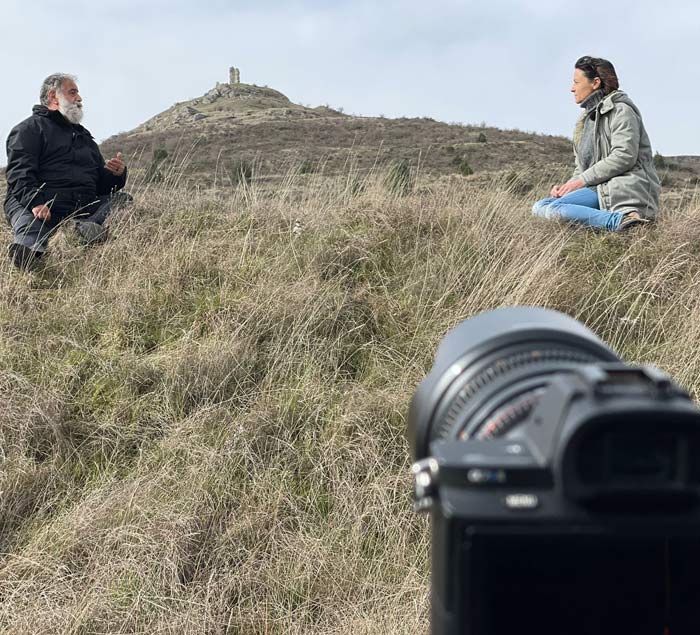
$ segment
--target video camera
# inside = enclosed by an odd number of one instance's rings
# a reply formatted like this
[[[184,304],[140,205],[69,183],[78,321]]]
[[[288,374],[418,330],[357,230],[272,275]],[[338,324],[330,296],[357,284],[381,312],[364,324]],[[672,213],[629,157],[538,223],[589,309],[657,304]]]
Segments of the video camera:
[[[431,632],[435,635],[613,635],[700,635],[700,414],[687,393],[656,368],[626,365],[586,327],[567,315],[536,307],[511,307],[483,313],[458,325],[440,344],[432,370],[420,384],[411,403],[408,424],[413,456],[415,509],[431,512]]]

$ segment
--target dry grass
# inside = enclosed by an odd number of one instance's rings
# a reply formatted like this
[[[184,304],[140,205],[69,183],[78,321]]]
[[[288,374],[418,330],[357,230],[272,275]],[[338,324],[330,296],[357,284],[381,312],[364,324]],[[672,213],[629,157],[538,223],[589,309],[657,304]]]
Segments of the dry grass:
[[[325,178],[290,175],[274,190],[245,186],[196,193],[177,186],[177,179],[137,191],[137,205],[113,220],[111,241],[98,248],[80,249],[67,234],[56,237],[49,263],[39,274],[18,274],[0,262],[0,568],[0,631],[14,634],[97,633],[343,633],[390,634],[426,632],[428,615],[428,525],[410,511],[405,411],[414,386],[430,366],[437,343],[447,329],[474,313],[502,305],[525,303],[561,309],[586,322],[627,359],[661,365],[697,394],[700,390],[699,206],[694,196],[668,197],[660,225],[623,236],[597,234],[530,218],[530,200],[495,180],[455,178],[420,183],[407,197],[385,191],[382,176]]]

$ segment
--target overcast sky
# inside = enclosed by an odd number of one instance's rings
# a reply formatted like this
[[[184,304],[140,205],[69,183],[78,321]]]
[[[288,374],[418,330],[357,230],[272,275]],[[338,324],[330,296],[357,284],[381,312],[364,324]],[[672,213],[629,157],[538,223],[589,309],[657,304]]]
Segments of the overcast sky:
[[[0,112],[0,165],[5,163],[4,142],[11,127],[30,114],[43,78],[56,71],[77,74],[85,106],[85,124],[98,140],[130,129],[175,103],[201,95],[218,82],[227,82],[229,65],[240,67],[242,82],[269,86],[285,93],[292,101],[313,106],[327,104],[357,115],[426,116],[448,122],[477,123],[570,136],[578,111],[569,92],[574,59],[585,54],[609,58],[616,67],[622,87],[641,109],[654,149],[665,155],[700,154],[700,128],[697,117],[700,89],[700,73],[696,56],[700,26],[700,3],[689,0],[589,0],[583,3],[560,0],[431,0],[246,0],[62,0],[0,0],[2,22],[1,57],[4,61],[3,106]]]

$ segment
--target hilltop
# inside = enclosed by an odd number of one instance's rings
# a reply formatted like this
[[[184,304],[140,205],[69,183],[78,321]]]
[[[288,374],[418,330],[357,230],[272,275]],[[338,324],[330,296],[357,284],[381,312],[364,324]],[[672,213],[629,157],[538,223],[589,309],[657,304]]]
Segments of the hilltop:
[[[130,131],[109,138],[102,146],[106,154],[121,149],[137,167],[148,168],[154,157],[164,150],[172,163],[186,161],[188,173],[209,180],[218,172],[231,172],[240,161],[257,162],[257,173],[263,176],[285,175],[290,169],[301,167],[302,172],[322,172],[327,175],[342,173],[351,165],[360,172],[395,161],[405,160],[422,173],[433,176],[497,171],[505,169],[527,170],[572,164],[571,145],[567,138],[473,125],[450,124],[427,118],[403,118],[367,117],[350,115],[328,106],[310,107],[293,103],[282,93],[271,88],[239,83],[219,83],[202,96],[176,104]]]

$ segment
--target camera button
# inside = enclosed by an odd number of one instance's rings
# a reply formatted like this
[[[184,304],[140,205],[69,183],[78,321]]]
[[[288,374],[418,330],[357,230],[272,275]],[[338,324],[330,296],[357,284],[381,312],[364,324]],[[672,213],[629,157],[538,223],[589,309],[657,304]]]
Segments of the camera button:
[[[540,504],[539,498],[533,494],[511,494],[504,497],[503,502],[507,508],[518,511],[521,510],[530,510],[537,509]]]

